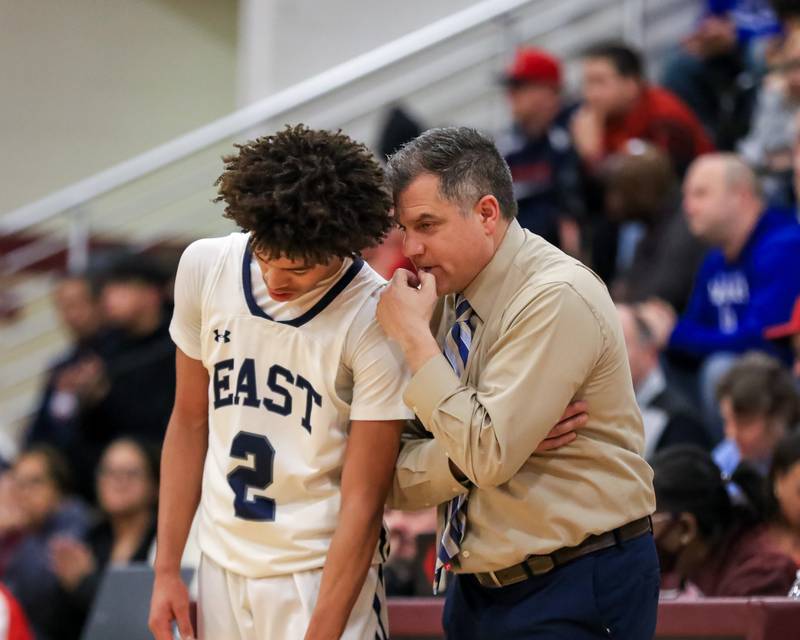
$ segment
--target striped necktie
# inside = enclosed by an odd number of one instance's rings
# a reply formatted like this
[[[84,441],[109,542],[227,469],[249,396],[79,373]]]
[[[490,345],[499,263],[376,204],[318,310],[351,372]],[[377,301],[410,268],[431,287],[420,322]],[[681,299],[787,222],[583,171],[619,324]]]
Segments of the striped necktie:
[[[450,569],[455,558],[458,554],[465,534],[467,503],[467,494],[460,494],[449,501],[446,506],[444,524],[436,558],[433,588],[434,595],[445,588],[445,571]],[[461,377],[466,366],[471,346],[475,316],[468,302],[462,295],[458,294],[455,301],[456,320],[445,338],[443,353],[457,375]]]
[[[461,377],[466,366],[471,345],[474,319],[474,313],[467,300],[459,293],[455,300],[455,308],[456,318],[453,326],[445,337],[444,354],[456,374]]]

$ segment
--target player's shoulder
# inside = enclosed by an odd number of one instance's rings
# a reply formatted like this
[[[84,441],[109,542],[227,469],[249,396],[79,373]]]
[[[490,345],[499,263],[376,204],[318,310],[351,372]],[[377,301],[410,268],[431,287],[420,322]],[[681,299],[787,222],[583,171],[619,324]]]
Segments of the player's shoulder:
[[[208,262],[236,248],[244,247],[247,241],[247,234],[239,232],[235,232],[224,236],[198,239],[189,244],[184,251],[182,255],[182,260],[197,261]]]
[[[386,285],[387,281],[370,266],[367,262],[360,258],[359,259],[361,266],[356,276],[357,280],[371,288],[380,288]]]
[[[228,256],[240,256],[247,241],[247,234],[241,233],[233,233],[226,236],[200,239],[189,244],[181,256],[179,267],[179,272],[186,274],[193,274],[197,277],[203,278],[209,274],[219,270],[219,265],[223,263]]]
[[[369,330],[377,326],[376,311],[381,293],[388,282],[364,261],[353,283],[356,287],[356,299],[348,302],[358,305],[358,309],[354,316],[348,331],[349,335],[357,341]]]
[[[358,258],[348,270],[352,274],[342,292],[344,296],[344,303],[350,307],[356,307],[360,308],[366,305],[375,304],[380,292],[387,284],[385,279],[381,276],[363,259]]]

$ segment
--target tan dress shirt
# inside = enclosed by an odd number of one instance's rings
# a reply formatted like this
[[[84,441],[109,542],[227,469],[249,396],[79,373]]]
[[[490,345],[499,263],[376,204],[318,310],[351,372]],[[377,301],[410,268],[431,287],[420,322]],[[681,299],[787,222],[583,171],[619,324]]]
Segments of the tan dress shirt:
[[[431,358],[413,377],[403,397],[433,438],[421,438],[408,433],[401,450],[389,503],[396,508],[417,509],[446,502],[455,495],[469,491],[466,532],[456,571],[469,573],[497,570],[520,562],[529,555],[547,553],[562,547],[577,545],[590,534],[604,533],[655,511],[652,471],[643,458],[643,425],[635,399],[620,323],[613,303],[602,281],[589,269],[513,221],[492,260],[463,292],[479,319],[464,374],[459,380],[443,355]],[[590,420],[571,444],[546,453],[533,453],[572,400],[587,400]],[[440,346],[454,321],[453,295],[442,300],[433,321]],[[448,458],[471,480],[469,489],[458,483],[450,472]]]

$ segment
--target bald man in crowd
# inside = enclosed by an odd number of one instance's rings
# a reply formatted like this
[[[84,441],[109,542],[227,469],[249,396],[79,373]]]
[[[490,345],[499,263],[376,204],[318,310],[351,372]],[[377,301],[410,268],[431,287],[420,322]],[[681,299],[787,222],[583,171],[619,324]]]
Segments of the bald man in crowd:
[[[709,417],[715,415],[714,388],[718,379],[729,367],[737,355],[750,350],[766,351],[789,363],[792,357],[787,347],[769,342],[763,335],[766,327],[784,322],[791,314],[793,304],[800,292],[800,225],[791,213],[772,210],[765,206],[755,174],[737,155],[726,153],[715,153],[701,156],[690,167],[683,186],[683,205],[691,233],[711,247],[696,277],[692,295],[685,313],[677,319],[666,304],[654,302],[642,308],[641,312],[660,341],[673,353],[693,359],[700,365],[700,393]]]

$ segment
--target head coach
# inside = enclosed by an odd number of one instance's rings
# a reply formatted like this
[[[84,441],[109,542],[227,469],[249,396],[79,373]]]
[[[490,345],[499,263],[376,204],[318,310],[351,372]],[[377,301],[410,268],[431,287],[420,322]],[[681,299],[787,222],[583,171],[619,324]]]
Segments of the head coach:
[[[387,335],[400,344],[413,375],[403,397],[433,438],[406,439],[399,458],[390,503],[409,510],[439,504],[437,580],[449,569],[456,574],[446,597],[444,624],[448,637],[462,640],[500,638],[614,638],[650,640],[655,628],[660,573],[649,518],[655,507],[651,469],[642,458],[643,426],[635,400],[619,318],[604,284],[591,270],[518,225],[509,169],[491,141],[472,128],[442,128],[424,133],[391,157],[386,175],[393,193],[397,221],[404,233],[404,251],[418,269],[418,276],[399,270],[383,293],[377,316]],[[589,402],[589,421],[570,445],[542,452],[536,449],[573,399]]]

